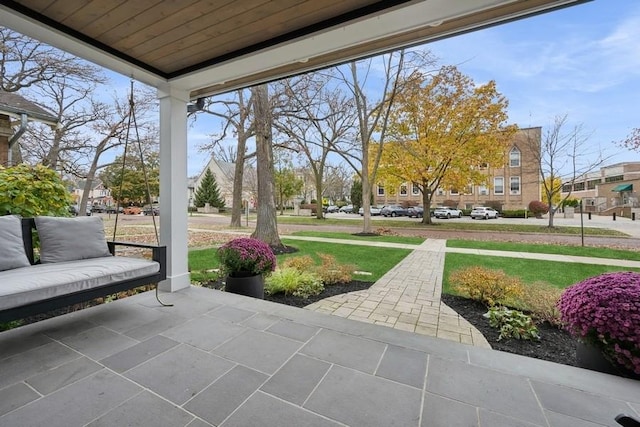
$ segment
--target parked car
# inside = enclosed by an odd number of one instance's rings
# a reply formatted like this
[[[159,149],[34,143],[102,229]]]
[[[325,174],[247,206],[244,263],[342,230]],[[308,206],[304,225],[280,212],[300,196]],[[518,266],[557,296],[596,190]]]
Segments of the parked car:
[[[344,213],[353,213],[353,205],[346,205],[339,208],[339,212]]]
[[[390,216],[392,217],[403,216],[407,216],[408,213],[406,209],[399,205],[390,205],[382,208],[381,213],[381,215],[386,217]]]
[[[381,213],[381,208],[376,206],[370,206],[370,215],[373,216],[379,216]],[[364,214],[364,208],[360,207],[358,212],[360,216],[363,216]]]
[[[159,207],[155,206],[150,207],[148,206],[146,207],[145,207],[143,211],[144,215],[152,215],[156,216],[159,215]]]
[[[418,218],[422,218],[424,214],[424,210],[423,207],[419,206],[414,206],[407,208],[407,216],[412,217]]]
[[[329,205],[323,210],[327,213],[334,213],[339,212],[339,207],[334,205]]]
[[[123,213],[126,215],[139,215],[142,211],[143,210],[139,207],[135,206],[130,206],[125,208],[124,207]]]
[[[116,206],[110,206],[106,208],[106,212],[110,214],[115,214],[116,212]],[[118,212],[120,213],[124,213],[124,208],[121,206],[118,207]]]
[[[92,213],[102,213],[107,212],[107,207],[104,205],[94,205],[87,209]]]
[[[439,207],[434,210],[434,217],[437,218],[444,218],[448,219],[451,218],[461,218],[462,216],[462,211],[458,209],[454,208],[446,207]]]
[[[494,218],[492,219],[498,218],[498,213],[495,209],[488,207],[474,207],[471,212],[470,215],[472,219],[489,219]]]

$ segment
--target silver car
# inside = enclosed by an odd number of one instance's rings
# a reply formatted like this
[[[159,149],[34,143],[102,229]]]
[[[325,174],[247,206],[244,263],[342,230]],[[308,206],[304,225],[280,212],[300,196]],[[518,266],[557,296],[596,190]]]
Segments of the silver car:
[[[439,218],[447,218],[445,219],[454,218],[461,218],[462,216],[462,211],[458,209],[446,207],[439,207],[434,210],[434,217]]]

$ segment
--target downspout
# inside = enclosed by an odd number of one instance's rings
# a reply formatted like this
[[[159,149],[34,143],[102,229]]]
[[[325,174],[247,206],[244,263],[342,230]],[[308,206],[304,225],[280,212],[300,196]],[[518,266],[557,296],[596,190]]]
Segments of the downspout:
[[[7,161],[8,166],[12,166],[12,147],[24,133],[26,131],[28,122],[28,118],[27,114],[23,113],[21,115],[21,120],[20,127],[14,135],[9,139],[8,143],[9,143],[7,156],[8,162]]]

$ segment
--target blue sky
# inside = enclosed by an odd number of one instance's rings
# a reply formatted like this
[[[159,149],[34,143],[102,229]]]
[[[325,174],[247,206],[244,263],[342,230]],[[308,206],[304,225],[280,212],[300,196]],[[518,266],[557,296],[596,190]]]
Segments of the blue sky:
[[[582,125],[589,136],[590,151],[602,150],[606,155],[612,156],[608,164],[626,161],[640,161],[640,153],[623,150],[612,142],[624,139],[634,127],[640,126],[640,0],[596,0],[588,3],[443,40],[425,45],[439,58],[442,65],[454,64],[478,84],[495,79],[499,91],[509,99],[509,121],[522,127],[541,126],[544,132],[553,122],[556,116],[567,114],[569,126]],[[209,157],[198,151],[198,145],[207,139],[207,134],[218,131],[219,123],[200,119],[189,131],[189,175],[199,174]]]

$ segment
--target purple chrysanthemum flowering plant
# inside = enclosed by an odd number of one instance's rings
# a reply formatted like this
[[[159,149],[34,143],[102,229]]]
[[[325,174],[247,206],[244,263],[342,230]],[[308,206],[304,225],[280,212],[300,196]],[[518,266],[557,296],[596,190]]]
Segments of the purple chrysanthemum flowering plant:
[[[217,252],[217,256],[220,262],[223,271],[230,276],[235,277],[239,277],[249,275],[266,275],[275,270],[276,264],[276,258],[270,246],[258,239],[242,237],[234,239],[226,243],[219,248]]]
[[[572,335],[583,342],[597,346],[609,360],[630,370],[636,374],[640,374],[640,273],[634,272],[607,273],[584,280],[565,289],[558,302],[558,306],[564,326]]]

